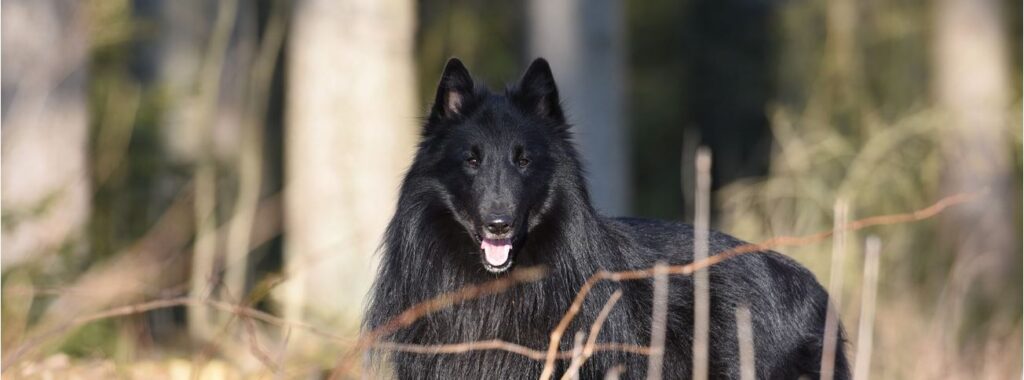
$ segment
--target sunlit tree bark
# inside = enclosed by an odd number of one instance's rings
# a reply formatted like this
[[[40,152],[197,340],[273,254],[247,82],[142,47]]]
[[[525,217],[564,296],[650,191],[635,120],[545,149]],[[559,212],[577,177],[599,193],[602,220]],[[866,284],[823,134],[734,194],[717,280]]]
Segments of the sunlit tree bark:
[[[90,212],[90,179],[87,172],[88,118],[86,98],[86,71],[87,33],[82,2],[71,0],[13,0],[2,2],[2,192],[3,231],[2,236],[2,266],[5,270],[30,258],[56,254],[64,249],[79,250],[85,246],[76,242]]]
[[[410,161],[419,112],[414,105],[413,44],[414,3],[408,0],[309,0],[296,3],[288,50],[288,98],[286,102],[285,180],[286,224],[286,273],[289,277],[284,296],[287,317],[336,322],[350,326],[361,316],[361,306],[374,274],[374,255],[393,210],[402,173]]]
[[[1015,261],[1018,268],[1021,249],[1019,238],[1019,206],[1019,177],[1012,175],[1012,146],[1010,117],[1020,117],[1019,111],[1011,114],[1006,47],[1002,27],[1001,2],[993,0],[942,0],[937,2],[935,17],[935,90],[938,101],[954,133],[945,137],[944,148],[946,163],[942,185],[946,193],[969,192],[985,192],[978,200],[951,210],[943,220],[944,238],[957,253],[957,266],[973,266],[975,275],[951,277],[949,300],[965,299],[968,284],[977,279],[981,285],[999,284],[1009,275]],[[986,292],[995,297],[1003,297],[1003,289],[990,288]],[[953,272],[963,273],[964,268],[954,267]],[[954,305],[950,310],[962,310],[962,305]]]

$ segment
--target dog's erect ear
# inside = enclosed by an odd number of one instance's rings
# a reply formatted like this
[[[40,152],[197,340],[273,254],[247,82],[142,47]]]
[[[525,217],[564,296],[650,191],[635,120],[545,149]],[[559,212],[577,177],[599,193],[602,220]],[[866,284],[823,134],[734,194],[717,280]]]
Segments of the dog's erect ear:
[[[474,90],[474,84],[469,72],[459,59],[453,57],[448,60],[445,67],[438,85],[434,103],[431,113],[439,118],[452,118],[461,115]]]
[[[561,124],[565,123],[564,114],[560,102],[556,85],[548,62],[542,58],[536,58],[526,71],[515,90],[513,97],[517,105],[526,111]]]

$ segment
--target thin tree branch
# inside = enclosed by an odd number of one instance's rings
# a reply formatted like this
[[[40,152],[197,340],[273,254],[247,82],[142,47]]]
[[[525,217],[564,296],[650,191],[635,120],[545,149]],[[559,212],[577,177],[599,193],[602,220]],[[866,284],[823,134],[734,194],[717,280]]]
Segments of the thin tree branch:
[[[566,374],[577,373],[582,366],[594,353],[597,345],[597,339],[604,324],[608,316],[623,294],[621,289],[613,293],[601,310],[591,326],[587,340],[585,345],[578,360],[574,360],[570,365],[569,369],[567,369]]]

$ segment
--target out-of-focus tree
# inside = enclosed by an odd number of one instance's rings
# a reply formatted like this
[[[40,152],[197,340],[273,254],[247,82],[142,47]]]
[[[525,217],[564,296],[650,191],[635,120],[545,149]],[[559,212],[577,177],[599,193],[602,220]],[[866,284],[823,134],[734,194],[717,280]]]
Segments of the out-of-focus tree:
[[[984,200],[971,207],[960,208],[950,216],[953,231],[963,231],[951,239],[956,242],[958,254],[974,256],[981,261],[987,255],[1002,255],[1021,250],[1013,244],[1008,204],[1013,204],[1011,177],[1006,175],[1010,170],[1011,144],[1006,137],[1010,126],[1006,109],[1010,108],[1007,62],[999,1],[990,0],[941,0],[937,2],[935,48],[936,56],[935,87],[937,100],[947,114],[955,132],[946,138],[946,148],[950,163],[945,172],[944,185],[950,193],[988,190]]]
[[[584,1],[580,0],[557,1],[531,0],[528,5],[528,39],[530,53],[536,57],[544,57],[550,61],[570,122],[575,125],[574,132],[587,168],[591,196],[597,208],[612,215],[621,215],[629,212],[631,195],[629,153],[624,114],[624,24],[622,3],[617,0]]]
[[[158,20],[168,31],[159,42],[159,79],[168,93],[169,104],[161,129],[171,159],[191,166],[194,170],[193,182],[195,189],[194,216],[197,230],[193,248],[190,292],[195,297],[212,297],[234,302],[245,294],[244,274],[248,266],[246,261],[247,247],[241,252],[236,248],[232,231],[245,227],[235,218],[253,207],[248,203],[238,203],[260,194],[259,166],[254,183],[241,183],[242,167],[234,165],[250,146],[253,134],[263,133],[258,129],[254,129],[245,114],[246,95],[252,82],[249,75],[256,48],[256,36],[253,4],[247,1],[229,0],[218,2],[192,0],[177,2],[162,2]],[[189,308],[189,328],[195,336],[211,340],[228,317],[222,314],[212,314],[208,308]],[[219,234],[217,226],[228,225],[227,230]]]
[[[775,11],[780,2],[740,0],[721,0],[716,1],[694,1],[685,3],[680,27],[684,42],[680,47],[684,58],[685,83],[669,82],[663,85],[684,86],[685,95],[680,106],[687,116],[681,125],[670,125],[666,127],[684,131],[682,142],[669,140],[677,145],[682,145],[682,179],[672,184],[681,183],[686,218],[693,214],[694,160],[697,145],[709,146],[713,154],[712,190],[716,190],[731,183],[763,175],[769,167],[772,138],[766,110],[774,95],[774,61],[779,39],[770,32]]]
[[[375,273],[373,258],[395,204],[402,171],[411,159],[419,113],[414,105],[415,90],[413,56],[414,3],[409,0],[309,0],[296,3],[288,48],[288,97],[286,105],[285,166],[286,275],[289,279],[284,290],[285,315],[290,318],[353,326],[361,314],[361,305]]]
[[[766,110],[776,97],[776,61],[780,47],[787,40],[774,33],[777,12],[786,2],[738,0],[684,1],[651,0],[639,2],[624,2],[628,12],[628,32],[629,82],[627,86],[628,111],[635,213],[647,217],[688,220],[693,214],[693,160],[697,146],[710,146],[713,156],[712,189],[716,190],[735,182],[752,180],[768,172],[772,139]],[[719,210],[714,205],[712,219],[717,222]],[[713,192],[713,203],[719,197]]]
[[[952,272],[959,274],[949,279],[947,299],[961,302],[982,297],[997,305],[1006,295],[1000,285],[1020,281],[1019,273],[1021,248],[1019,234],[1020,178],[1013,175],[1013,149],[1020,147],[1013,137],[1010,117],[1020,118],[1020,112],[1011,112],[1010,81],[1001,7],[1004,3],[994,0],[938,0],[936,4],[934,46],[935,57],[934,90],[939,109],[947,119],[950,133],[943,139],[943,153],[948,164],[944,166],[941,183],[944,193],[985,192],[976,202],[952,210],[943,219],[943,240],[956,254]],[[953,327],[958,327],[979,304],[969,309],[967,303],[951,305]],[[971,322],[988,322],[983,319]]]
[[[218,2],[202,0],[171,1],[138,1],[139,13],[160,31],[151,42],[145,69],[153,73],[147,85],[161,90],[165,101],[158,127],[166,160],[193,172],[192,181],[194,192],[193,212],[196,235],[192,252],[190,293],[197,298],[210,297],[236,303],[245,294],[249,235],[252,227],[251,213],[260,194],[262,170],[261,166],[262,124],[246,113],[255,103],[248,97],[257,85],[251,76],[258,49],[256,4],[250,1],[230,0]],[[221,313],[213,313],[207,308],[188,308],[188,325],[194,337],[211,340],[229,316]]]
[[[88,45],[84,7],[78,0],[13,0],[2,2],[2,59],[4,63],[2,78],[2,205],[3,221],[2,244],[2,269],[6,270],[30,258],[54,258],[59,253],[80,253],[85,246],[78,238],[90,212],[91,182],[87,173],[88,119],[86,96],[86,54]]]

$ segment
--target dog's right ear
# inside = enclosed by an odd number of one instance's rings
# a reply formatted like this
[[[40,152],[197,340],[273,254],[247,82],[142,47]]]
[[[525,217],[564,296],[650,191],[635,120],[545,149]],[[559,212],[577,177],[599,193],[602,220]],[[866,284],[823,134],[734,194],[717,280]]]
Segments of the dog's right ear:
[[[445,67],[438,85],[434,104],[431,111],[432,118],[449,119],[463,115],[474,91],[474,84],[469,72],[459,59],[453,57],[448,60]]]

